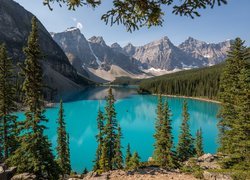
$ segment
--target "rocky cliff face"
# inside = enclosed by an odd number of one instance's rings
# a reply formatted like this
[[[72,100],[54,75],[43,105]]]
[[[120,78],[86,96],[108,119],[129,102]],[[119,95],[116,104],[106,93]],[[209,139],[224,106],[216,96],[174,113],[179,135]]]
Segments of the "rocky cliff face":
[[[223,61],[226,57],[227,56],[227,52],[230,48],[230,44],[232,43],[232,40],[228,40],[223,42],[217,43],[205,43],[207,42],[197,40],[191,37],[188,38],[188,39],[179,45],[179,47],[182,51],[186,52],[189,56],[200,59],[201,60],[207,61],[208,65],[212,65],[217,64]]]
[[[221,62],[226,58],[227,52],[229,49],[232,41],[226,41],[215,44],[211,44],[191,38],[189,38],[178,46],[175,46],[167,37],[163,37],[162,39],[155,41],[149,43],[143,46],[135,47],[130,43],[123,48],[123,53],[129,56],[133,57],[143,63],[144,67],[169,70],[180,69],[195,68],[217,64]]]
[[[155,41],[154,41],[143,46],[137,47],[134,49],[132,45],[128,46],[126,46],[124,50],[129,53],[136,59],[140,60],[143,64],[147,64],[149,68],[162,69],[169,70],[178,69],[182,69],[188,67],[202,67],[204,64],[203,60],[200,60],[196,58],[191,57],[177,47],[173,45],[173,43],[167,38],[169,37],[163,37],[162,39]],[[130,51],[127,50],[130,49]]]
[[[41,50],[45,58],[41,60],[43,64],[43,68],[50,67],[44,71],[44,79],[47,85],[51,88],[60,91],[68,90],[72,88],[77,89],[79,87],[78,83],[87,83],[83,79],[78,76],[76,70],[69,62],[67,57],[63,51],[54,41],[51,36],[40,22],[38,22],[39,36],[39,42]],[[0,25],[0,43],[5,43],[10,56],[14,59],[15,63],[22,63],[25,58],[22,49],[26,45],[29,34],[31,30],[31,20],[34,15],[29,12],[17,3],[12,0],[0,0]],[[64,84],[60,81],[64,80],[66,82]],[[60,80],[56,78],[60,75]],[[58,76],[54,76],[55,72]]]
[[[158,40],[149,43],[145,45],[136,47],[130,43],[123,48],[117,43],[115,43],[110,46],[107,45],[102,37],[98,37],[94,36],[88,40],[83,36],[78,28],[71,28],[61,33],[53,33],[52,36],[57,43],[64,51],[70,60],[72,65],[83,75],[95,80],[105,79],[109,81],[120,76],[127,76],[135,78],[139,78],[146,77],[168,73],[174,70],[179,70],[203,67],[213,65],[219,63],[225,59],[231,42],[227,41],[216,44],[210,44],[190,38],[177,47],[170,41],[168,37],[164,37]]]
[[[78,28],[71,28],[61,33],[52,33],[52,37],[64,51],[68,57],[71,63],[82,75],[94,80],[102,82],[102,80],[107,80],[111,79],[108,76],[120,76],[132,74],[139,74],[143,73],[139,70],[139,62],[133,58],[126,55],[121,51],[123,51],[119,44],[113,44],[111,47],[107,45],[102,37],[98,37],[94,36],[87,40]],[[102,77],[106,76],[108,77]]]

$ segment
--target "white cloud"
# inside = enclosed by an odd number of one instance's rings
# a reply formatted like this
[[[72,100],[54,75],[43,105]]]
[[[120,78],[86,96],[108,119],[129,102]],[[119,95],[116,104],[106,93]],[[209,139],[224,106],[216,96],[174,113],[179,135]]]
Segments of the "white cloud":
[[[72,17],[70,18],[76,23],[76,27],[81,30],[83,28],[83,24],[76,19],[78,18]]]
[[[77,21],[77,25],[76,25],[79,30],[80,28],[80,31],[83,27],[82,23],[78,22]]]

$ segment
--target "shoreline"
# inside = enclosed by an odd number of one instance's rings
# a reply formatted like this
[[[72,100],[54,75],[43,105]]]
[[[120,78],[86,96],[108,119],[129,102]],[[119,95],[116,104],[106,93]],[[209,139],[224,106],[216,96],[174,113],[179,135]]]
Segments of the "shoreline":
[[[162,94],[160,95],[167,97],[175,97],[188,99],[192,99],[201,101],[210,102],[218,104],[221,104],[221,102],[216,100],[209,99],[200,97],[184,96],[176,95],[168,95]],[[152,95],[159,96],[160,94],[152,94]]]

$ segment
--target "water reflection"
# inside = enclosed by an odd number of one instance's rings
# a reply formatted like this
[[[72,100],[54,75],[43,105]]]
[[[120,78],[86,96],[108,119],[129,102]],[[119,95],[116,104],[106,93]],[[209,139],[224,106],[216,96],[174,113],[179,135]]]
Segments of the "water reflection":
[[[104,100],[108,93],[108,87],[106,86],[98,86],[94,88],[92,87],[87,87],[83,90],[79,92],[75,92],[65,93],[57,96],[56,99],[57,101],[61,99],[61,98],[65,101],[63,102],[68,102],[82,100]],[[121,99],[128,98],[130,95],[137,94],[137,90],[136,86],[127,86],[126,88],[121,86],[113,86],[112,89],[115,99]]]

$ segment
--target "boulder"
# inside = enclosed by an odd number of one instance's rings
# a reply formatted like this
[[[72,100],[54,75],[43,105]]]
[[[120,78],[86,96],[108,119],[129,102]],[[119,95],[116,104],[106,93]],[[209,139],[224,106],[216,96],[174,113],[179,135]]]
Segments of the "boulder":
[[[232,180],[232,177],[231,179],[230,175],[219,173],[204,171],[203,174],[204,179],[207,180]]]
[[[29,173],[21,173],[23,174],[18,174],[12,177],[11,180],[35,180],[36,179],[36,175]]]
[[[198,161],[201,162],[211,162],[215,160],[216,158],[216,156],[209,153],[207,154],[205,154],[198,158]]]
[[[151,157],[149,157],[148,160],[148,162],[153,162],[155,160]]]
[[[4,164],[0,164],[0,180],[7,180],[11,179],[11,178],[16,172],[16,167],[12,167],[8,168],[6,164],[2,163]]]

